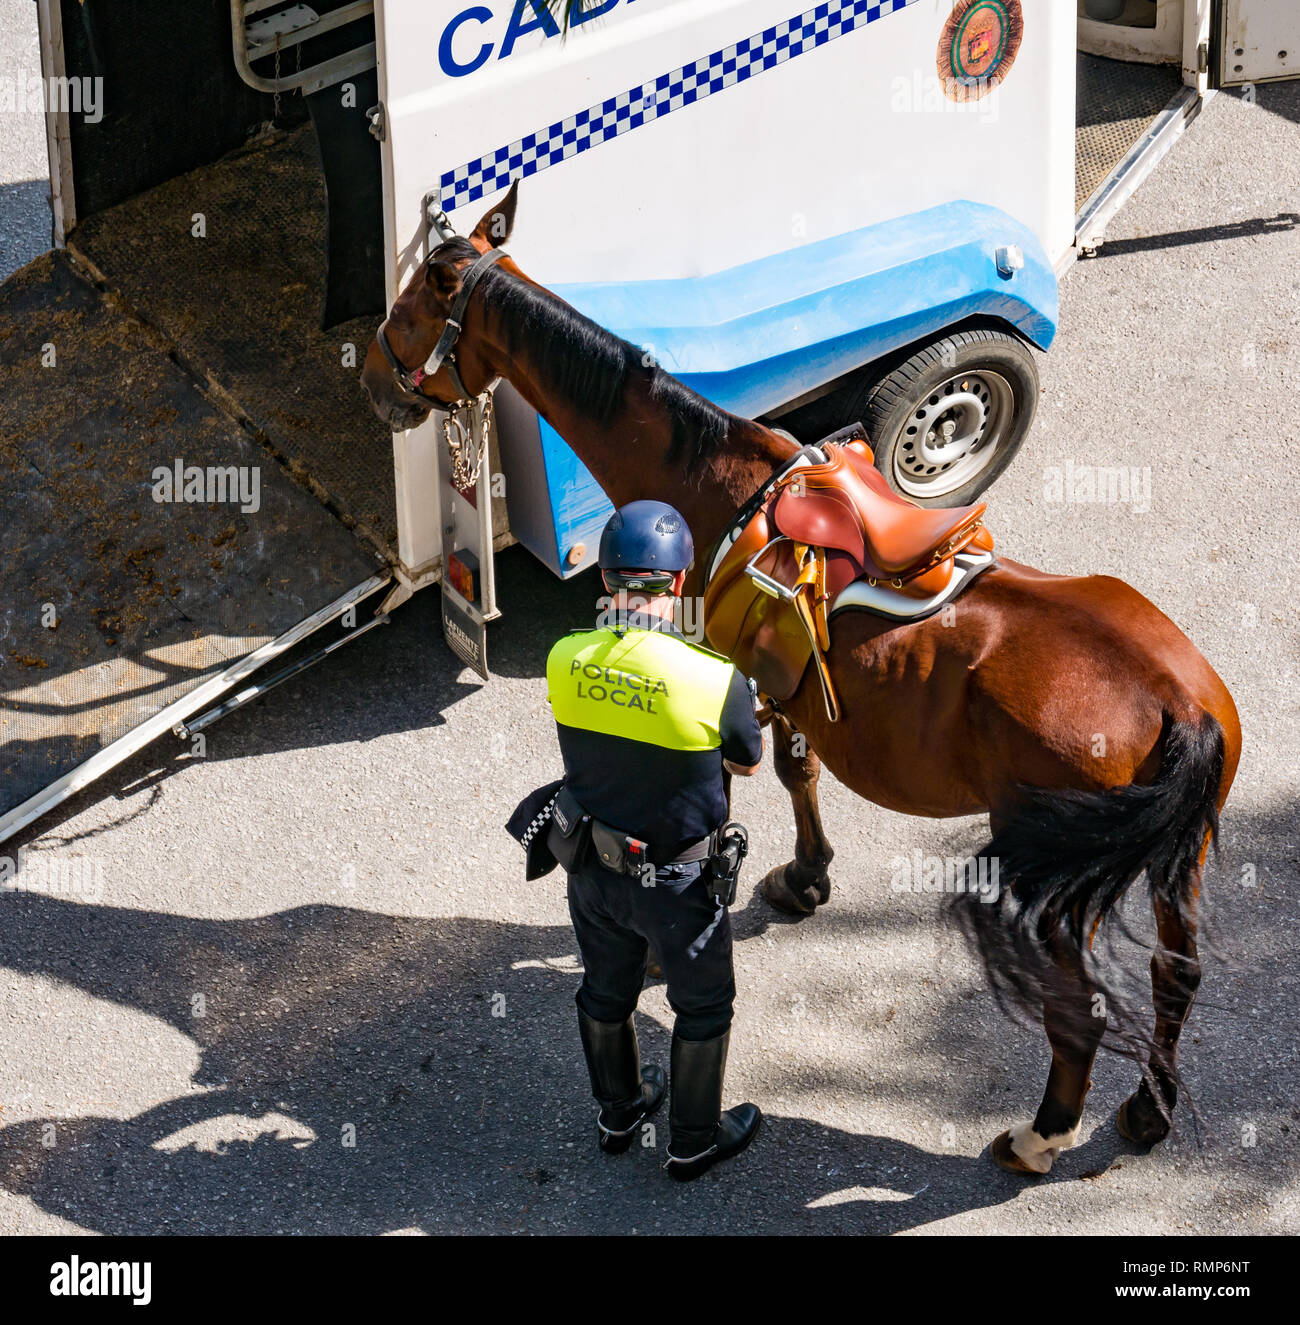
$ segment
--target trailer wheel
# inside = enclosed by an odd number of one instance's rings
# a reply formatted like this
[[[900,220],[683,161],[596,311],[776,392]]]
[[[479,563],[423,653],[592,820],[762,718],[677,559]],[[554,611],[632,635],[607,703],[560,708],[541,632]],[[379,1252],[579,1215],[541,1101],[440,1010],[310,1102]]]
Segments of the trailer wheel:
[[[875,454],[876,465],[896,491],[924,506],[954,506],[972,503],[1010,463],[1032,424],[1040,392],[1036,363],[1028,346],[1012,333],[986,328],[974,328],[953,333],[918,351],[879,380],[864,384],[846,416],[864,423]]]

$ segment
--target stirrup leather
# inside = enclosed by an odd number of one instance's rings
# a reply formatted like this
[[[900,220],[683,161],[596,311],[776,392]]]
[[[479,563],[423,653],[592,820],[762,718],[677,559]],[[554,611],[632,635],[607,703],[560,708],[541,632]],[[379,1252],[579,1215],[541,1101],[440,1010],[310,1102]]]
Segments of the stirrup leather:
[[[825,655],[829,647],[829,616],[830,596],[826,587],[826,557],[824,549],[794,542],[785,535],[779,535],[763,546],[747,563],[745,571],[756,587],[770,596],[791,603],[811,646],[811,657],[819,680],[828,717],[833,723],[839,719],[839,704]],[[759,569],[756,564],[774,545],[791,542],[799,568],[793,586],[789,587]]]

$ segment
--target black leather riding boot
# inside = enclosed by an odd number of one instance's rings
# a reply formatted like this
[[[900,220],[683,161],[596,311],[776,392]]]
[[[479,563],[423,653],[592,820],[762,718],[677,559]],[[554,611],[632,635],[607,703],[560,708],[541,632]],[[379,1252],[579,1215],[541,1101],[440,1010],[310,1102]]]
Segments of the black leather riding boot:
[[[597,1119],[600,1148],[607,1153],[622,1153],[628,1149],[641,1122],[660,1107],[665,1093],[666,1081],[663,1069],[655,1065],[641,1066],[633,1017],[621,1023],[607,1023],[594,1020],[578,1009],[579,1025],[594,1096],[602,1107]]]
[[[761,1111],[750,1102],[721,1111],[722,1089],[729,1043],[729,1031],[709,1041],[686,1041],[674,1036],[671,1054],[671,1138],[665,1167],[672,1177],[685,1181],[699,1176],[715,1163],[739,1153],[752,1141],[761,1121]]]

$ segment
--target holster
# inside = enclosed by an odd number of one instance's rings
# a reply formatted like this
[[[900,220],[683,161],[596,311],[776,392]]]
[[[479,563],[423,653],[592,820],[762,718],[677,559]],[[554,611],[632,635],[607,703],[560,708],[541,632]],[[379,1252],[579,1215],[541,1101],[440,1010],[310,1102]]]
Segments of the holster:
[[[716,849],[709,861],[710,891],[716,903],[727,908],[735,902],[740,869],[748,852],[749,842],[747,828],[735,821],[728,821],[715,835]]]

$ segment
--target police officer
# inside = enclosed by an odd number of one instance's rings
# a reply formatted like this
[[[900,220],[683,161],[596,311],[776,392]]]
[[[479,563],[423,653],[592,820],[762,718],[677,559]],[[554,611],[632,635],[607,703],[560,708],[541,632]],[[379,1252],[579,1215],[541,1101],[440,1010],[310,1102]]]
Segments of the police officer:
[[[666,1089],[663,1069],[641,1065],[633,1019],[651,947],[662,966],[676,1019],[671,1051],[671,1136],[666,1167],[675,1178],[691,1179],[749,1145],[760,1124],[760,1110],[749,1102],[722,1112],[722,1091],[735,992],[730,921],[725,904],[715,898],[709,861],[728,810],[723,768],[743,777],[756,772],[764,750],[748,684],[729,661],[687,641],[673,625],[673,611],[694,554],[690,531],[680,513],[662,502],[636,501],[615,512],[604,529],[598,559],[611,600],[602,629],[570,633],[552,648],[547,666],[549,700],[556,720],[570,806],[566,819],[587,816],[596,841],[569,871],[569,907],[585,969],[577,1000],[580,1031],[595,1098],[600,1146],[608,1153],[626,1151],[642,1121],[660,1106]]]

